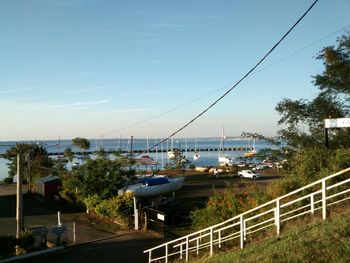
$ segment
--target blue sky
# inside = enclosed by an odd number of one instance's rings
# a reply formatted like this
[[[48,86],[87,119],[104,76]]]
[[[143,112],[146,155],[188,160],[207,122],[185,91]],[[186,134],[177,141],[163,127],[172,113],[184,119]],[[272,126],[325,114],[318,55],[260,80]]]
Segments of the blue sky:
[[[98,138],[129,137],[165,137],[194,117],[228,89],[248,71],[276,42],[314,1],[296,0],[281,1],[275,0],[199,1],[183,0],[175,1],[145,0],[141,1],[53,0],[49,1],[1,0],[0,5],[0,118],[1,122],[0,140],[50,139],[79,137]],[[312,84],[312,75],[322,72],[322,62],[314,58],[323,47],[335,44],[337,37],[350,30],[350,0],[321,0],[298,26],[263,64],[247,79],[205,115],[178,136],[191,137],[220,136],[221,126],[225,127],[226,135],[240,135],[242,131],[256,132],[268,135],[275,135],[279,117],[273,108],[284,98],[310,98],[318,92]]]

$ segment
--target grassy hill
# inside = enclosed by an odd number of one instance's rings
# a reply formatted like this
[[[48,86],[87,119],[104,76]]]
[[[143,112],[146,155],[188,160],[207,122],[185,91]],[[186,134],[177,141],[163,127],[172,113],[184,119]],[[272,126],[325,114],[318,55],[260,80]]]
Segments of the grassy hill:
[[[297,228],[295,227],[289,230],[285,229],[279,237],[274,237],[255,244],[248,244],[244,250],[237,250],[224,253],[224,252],[219,253],[208,259],[202,258],[194,262],[217,263],[223,263],[242,262],[247,263],[252,262],[311,262],[350,262],[350,210],[342,214],[339,214],[328,220],[324,221],[319,221],[309,225]]]

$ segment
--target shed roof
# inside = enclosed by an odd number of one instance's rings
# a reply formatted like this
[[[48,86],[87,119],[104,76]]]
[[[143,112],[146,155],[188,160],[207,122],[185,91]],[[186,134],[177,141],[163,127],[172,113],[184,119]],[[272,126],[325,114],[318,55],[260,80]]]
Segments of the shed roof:
[[[42,177],[37,180],[38,183],[44,183],[57,180],[61,180],[60,179],[59,177],[50,175],[51,176],[48,176]]]

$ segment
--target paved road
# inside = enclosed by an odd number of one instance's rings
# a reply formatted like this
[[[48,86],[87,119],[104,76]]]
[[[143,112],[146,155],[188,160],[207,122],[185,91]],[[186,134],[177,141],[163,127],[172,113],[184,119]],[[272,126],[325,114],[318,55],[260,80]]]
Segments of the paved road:
[[[95,242],[76,246],[68,247],[55,253],[38,256],[18,261],[22,263],[32,262],[39,263],[58,263],[62,262],[67,263],[79,263],[77,262],[88,263],[90,262],[95,263],[137,263],[148,262],[148,254],[143,254],[143,250],[150,248],[161,243],[161,239],[155,237],[149,233],[145,233],[129,230],[121,232],[114,237]]]

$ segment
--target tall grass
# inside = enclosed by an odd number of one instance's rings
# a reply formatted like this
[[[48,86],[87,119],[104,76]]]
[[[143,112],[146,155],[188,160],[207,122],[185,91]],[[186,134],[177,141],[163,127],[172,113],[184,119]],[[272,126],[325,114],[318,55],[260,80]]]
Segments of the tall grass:
[[[199,262],[212,263],[221,263],[244,262],[244,263],[255,262],[305,262],[350,262],[350,211],[329,220],[312,224],[298,229],[286,230],[281,236],[268,239],[259,243],[249,245],[243,250],[236,250],[231,252],[221,253],[209,259],[200,259]]]

